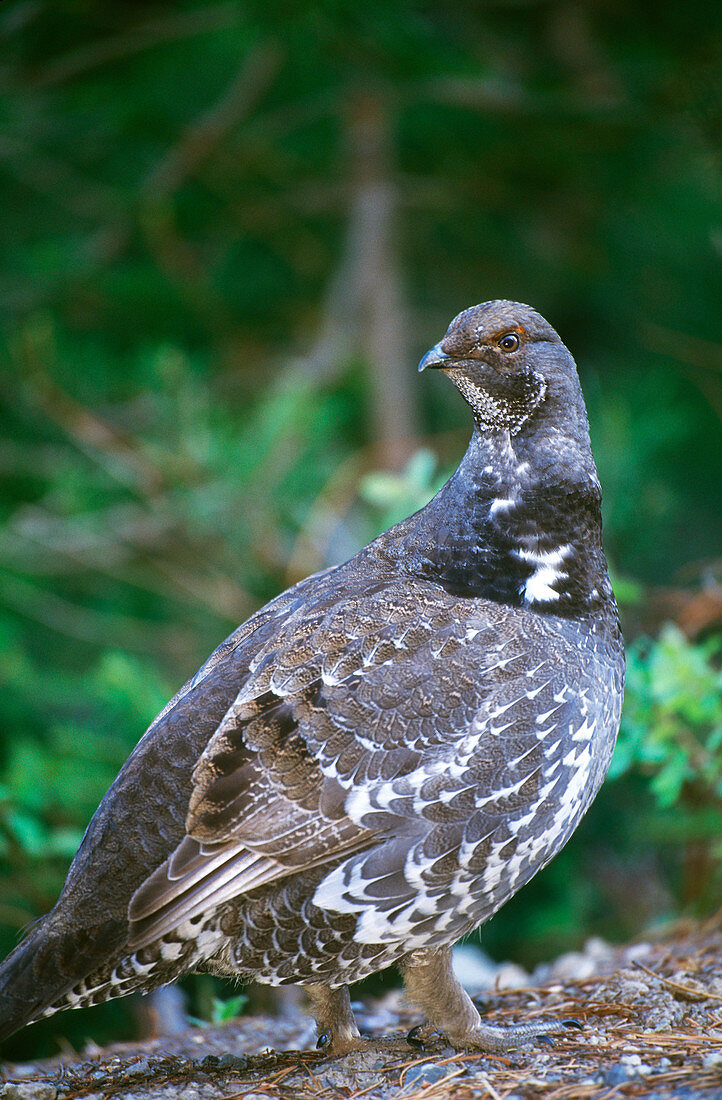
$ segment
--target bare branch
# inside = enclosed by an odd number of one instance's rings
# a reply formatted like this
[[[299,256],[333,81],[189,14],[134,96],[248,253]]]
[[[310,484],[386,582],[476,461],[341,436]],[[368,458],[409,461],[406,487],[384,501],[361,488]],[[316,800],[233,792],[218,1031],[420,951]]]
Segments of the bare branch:
[[[152,200],[175,191],[219,145],[226,134],[234,128],[259,100],[277,73],[282,59],[282,51],[276,42],[268,42],[247,57],[218,100],[186,129],[177,143],[162,159],[150,173],[141,186],[147,200]]]
[[[343,257],[329,288],[317,340],[308,353],[293,363],[294,367],[315,378],[327,380],[336,374],[356,351],[368,361],[371,382],[374,434],[379,450],[379,461],[395,468],[403,463],[413,448],[418,425],[411,371],[405,305],[394,234],[397,192],[391,178],[387,107],[377,96],[366,96],[353,100],[349,114],[349,145],[354,185]]]

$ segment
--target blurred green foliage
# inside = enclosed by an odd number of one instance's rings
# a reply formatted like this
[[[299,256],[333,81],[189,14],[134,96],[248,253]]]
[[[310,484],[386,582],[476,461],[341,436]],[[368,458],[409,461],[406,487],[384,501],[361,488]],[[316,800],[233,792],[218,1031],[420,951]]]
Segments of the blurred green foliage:
[[[683,6],[554,0],[488,3],[326,0],[313,4],[229,0],[134,3],[130,0],[7,0],[1,5],[0,290],[0,951],[9,950],[24,925],[54,904],[73,850],[104,790],[153,715],[231,629],[295,578],[345,557],[383,528],[426,501],[454,467],[468,437],[468,413],[443,378],[415,378],[413,365],[462,307],[500,295],[530,301],[554,323],[578,359],[605,498],[606,542],[631,640],[628,700],[614,775],[565,852],[482,932],[489,949],[529,962],[582,941],[589,932],[628,937],[659,917],[719,904],[719,658],[713,641],[689,642],[662,622],[692,590],[719,591],[722,358],[720,327],[722,40],[720,15],[698,0]],[[52,1018],[8,1050],[54,1049],[53,1036],[118,1038],[134,1028],[126,1005]]]
[[[699,912],[719,904],[722,893],[722,642],[719,638],[692,645],[675,625],[667,623],[656,641],[644,637],[635,641],[629,649],[624,717],[609,779],[636,774],[647,778],[655,812],[639,821],[639,832],[666,849],[667,862],[678,865],[676,895],[688,906],[695,906]]]
[[[621,775],[633,768],[639,768],[651,775],[650,790],[661,809],[676,805],[692,785],[697,789],[695,795],[689,792],[688,797],[707,802],[722,814],[722,671],[713,664],[713,657],[719,658],[722,647],[717,639],[705,645],[691,645],[675,625],[667,624],[656,642],[643,638],[634,643],[628,654],[625,718],[609,778]],[[718,817],[717,835],[722,839],[722,817]]]
[[[248,1001],[248,997],[244,993],[227,998],[212,997],[210,1011],[208,1020],[193,1017],[189,1017],[189,1022],[195,1025],[203,1026],[208,1023],[217,1026],[238,1017],[242,1012]]]

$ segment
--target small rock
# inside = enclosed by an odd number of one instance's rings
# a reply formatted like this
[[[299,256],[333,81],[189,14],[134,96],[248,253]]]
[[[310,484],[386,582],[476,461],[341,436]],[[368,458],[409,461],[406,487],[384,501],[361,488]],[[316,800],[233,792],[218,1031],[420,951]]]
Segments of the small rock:
[[[468,944],[463,944],[454,948],[452,955],[452,964],[455,975],[467,991],[474,993],[495,988],[502,989],[516,989],[528,986],[531,980],[530,976],[523,968],[512,962],[494,963],[483,951]]]
[[[615,1087],[627,1082],[629,1080],[630,1074],[628,1067],[620,1063],[613,1066],[604,1073],[604,1084],[609,1087]]]
[[[0,1090],[0,1099],[5,1100],[55,1100],[57,1093],[56,1087],[46,1082],[7,1082]]]
[[[452,966],[455,975],[467,991],[472,992],[489,989],[493,987],[497,972],[497,967],[489,957],[480,950],[467,944],[454,947],[452,954]]]
[[[218,1064],[218,1068],[222,1070],[231,1070],[236,1072],[245,1071],[248,1067],[248,1059],[244,1056],[237,1056],[229,1053],[225,1053],[219,1057]]]
[[[407,1071],[404,1078],[405,1086],[413,1085],[416,1086],[436,1083],[442,1080],[452,1072],[448,1066],[443,1066],[431,1062],[420,1064],[412,1067]]]
[[[718,1072],[722,1072],[722,1052],[717,1051],[713,1051],[704,1056],[702,1063],[704,1069],[709,1070],[714,1070]]]
[[[652,1067],[643,1063],[639,1053],[634,1052],[623,1054],[619,1063],[627,1068],[629,1076],[639,1075],[644,1076],[652,1072]]]
[[[588,938],[585,942],[584,947],[584,953],[600,961],[606,961],[614,958],[615,954],[615,949],[608,943],[600,937],[593,936]]]
[[[511,962],[507,962],[499,965],[494,983],[494,987],[503,990],[510,990],[528,987],[531,983],[531,977],[527,971],[517,964]]]
[[[144,1076],[150,1072],[149,1056],[145,1056],[140,1058],[137,1062],[125,1068],[125,1075],[129,1077]]]
[[[625,960],[630,961],[641,958],[650,954],[652,950],[652,947],[650,943],[643,942],[641,943],[633,944],[627,947],[624,952],[624,956]]]
[[[557,981],[584,980],[597,973],[600,968],[607,967],[614,957],[614,949],[599,937],[592,937],[586,941],[583,952],[576,951],[565,953],[552,962],[541,964],[533,971],[532,979],[539,984],[545,984],[553,980]]]
[[[205,1072],[211,1073],[221,1071],[244,1071],[248,1066],[248,1059],[243,1056],[237,1056],[229,1053],[225,1053],[221,1055],[208,1055],[201,1059],[197,1064],[199,1069]]]

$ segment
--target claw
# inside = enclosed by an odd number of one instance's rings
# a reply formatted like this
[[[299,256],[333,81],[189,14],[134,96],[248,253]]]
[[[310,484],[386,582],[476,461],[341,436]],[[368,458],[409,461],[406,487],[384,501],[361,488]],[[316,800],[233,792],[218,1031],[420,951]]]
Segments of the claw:
[[[425,1043],[420,1034],[422,1030],[422,1025],[416,1025],[410,1029],[406,1037],[406,1040],[409,1045],[417,1049],[421,1050],[425,1049]]]
[[[552,1039],[550,1035],[541,1033],[535,1036],[536,1044],[547,1046],[551,1048],[555,1046],[554,1040]]]
[[[584,1030],[584,1024],[578,1020],[573,1018],[568,1018],[561,1021],[564,1027],[580,1030]]]
[[[316,1048],[320,1050],[324,1049],[329,1044],[331,1037],[329,1032],[322,1032],[318,1037],[316,1044]]]

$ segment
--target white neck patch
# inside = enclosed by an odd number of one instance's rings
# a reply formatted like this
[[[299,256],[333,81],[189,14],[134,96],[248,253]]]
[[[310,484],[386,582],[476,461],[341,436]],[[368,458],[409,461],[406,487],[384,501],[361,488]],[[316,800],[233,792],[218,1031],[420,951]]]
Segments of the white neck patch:
[[[550,602],[560,599],[560,593],[553,588],[557,582],[568,577],[568,573],[559,567],[572,550],[571,544],[566,544],[554,550],[541,552],[530,551],[521,549],[514,552],[522,559],[536,565],[534,573],[526,580],[520,593],[527,603]]]

